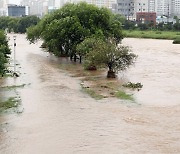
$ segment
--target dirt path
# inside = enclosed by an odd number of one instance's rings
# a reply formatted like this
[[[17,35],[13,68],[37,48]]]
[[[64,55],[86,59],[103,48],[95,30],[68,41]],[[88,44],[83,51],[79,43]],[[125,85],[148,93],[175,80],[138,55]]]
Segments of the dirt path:
[[[133,105],[123,101],[115,99],[105,99],[98,102],[82,92],[78,79],[70,77],[66,72],[60,70],[57,64],[58,62],[56,58],[40,51],[37,45],[30,45],[25,40],[23,35],[18,35],[17,40],[17,59],[21,66],[17,69],[22,73],[21,77],[16,80],[8,79],[7,84],[27,84],[24,88],[17,90],[21,97],[24,110],[22,114],[18,114],[5,115],[0,117],[0,153],[10,154],[14,153],[23,154],[57,154],[61,153],[66,154],[76,153],[113,154],[121,153],[126,154],[136,153],[141,154],[147,153],[168,154],[176,154],[180,153],[180,106],[158,107],[140,105]]]

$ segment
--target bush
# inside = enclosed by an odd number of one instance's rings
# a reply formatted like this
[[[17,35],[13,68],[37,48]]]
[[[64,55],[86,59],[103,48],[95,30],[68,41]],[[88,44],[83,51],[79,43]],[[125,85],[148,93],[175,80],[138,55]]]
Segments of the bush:
[[[122,71],[128,68],[134,61],[136,57],[137,56],[133,54],[129,48],[129,47],[121,45],[117,45],[112,39],[107,40],[103,40],[96,38],[90,38],[86,39],[79,45],[77,49],[81,54],[85,54],[84,56],[86,61],[93,66],[102,67],[108,68],[108,72],[107,77],[110,78],[114,78],[116,77],[116,73],[121,70]],[[83,50],[84,48],[85,50],[85,51]],[[92,45],[93,43],[93,47]]]
[[[174,38],[173,44],[180,44],[180,37],[175,39]]]
[[[8,57],[9,57],[8,55],[10,54],[10,50],[8,46],[8,43],[7,38],[4,32],[5,31],[0,31],[0,74],[3,75],[6,68],[6,64],[8,61]]]

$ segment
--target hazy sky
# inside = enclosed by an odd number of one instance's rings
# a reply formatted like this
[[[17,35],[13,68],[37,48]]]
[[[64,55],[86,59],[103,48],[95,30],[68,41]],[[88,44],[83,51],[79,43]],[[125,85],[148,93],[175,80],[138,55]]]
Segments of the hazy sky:
[[[9,0],[10,5],[11,4],[15,4],[19,5],[21,1],[22,0]],[[60,3],[61,0],[55,0],[55,6],[58,7]],[[67,0],[64,1],[66,2]]]
[[[9,3],[14,4],[20,4],[20,1],[22,0],[9,0]]]

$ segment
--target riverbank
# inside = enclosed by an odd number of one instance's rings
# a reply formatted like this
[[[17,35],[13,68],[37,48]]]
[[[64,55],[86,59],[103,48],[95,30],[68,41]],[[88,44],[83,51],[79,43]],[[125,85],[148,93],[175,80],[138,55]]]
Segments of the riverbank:
[[[129,38],[144,38],[159,39],[173,40],[179,38],[180,38],[180,32],[170,31],[152,31],[146,30],[148,31],[131,30],[124,30],[125,36]]]

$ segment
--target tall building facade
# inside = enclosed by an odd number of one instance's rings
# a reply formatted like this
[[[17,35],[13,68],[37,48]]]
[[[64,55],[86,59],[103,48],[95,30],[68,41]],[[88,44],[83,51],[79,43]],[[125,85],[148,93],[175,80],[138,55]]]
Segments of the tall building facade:
[[[134,0],[135,12],[135,13],[138,12],[148,12],[149,10],[149,0]]]
[[[173,15],[177,15],[176,16],[180,17],[180,0],[173,0],[174,5],[173,6]]]
[[[132,0],[117,0],[117,3],[115,4],[113,4],[112,9],[114,13],[121,14],[126,17],[129,18],[131,15],[131,18],[134,14],[134,8],[135,10],[134,5],[134,1]]]
[[[139,12],[149,12],[149,0],[117,0],[117,3],[113,5],[113,9],[112,7],[113,12],[124,15],[124,16],[128,18],[128,19],[131,18],[135,19],[136,17],[136,13]]]
[[[26,15],[26,7],[24,6],[12,5],[8,5],[8,16],[17,17],[21,17]]]
[[[47,13],[48,13],[48,4],[50,5],[54,5],[54,0],[53,1],[49,0],[50,1],[46,0],[22,0],[21,3],[21,5],[25,6],[29,6],[30,10],[30,15],[35,15],[40,17]]]
[[[67,0],[64,2],[69,2],[74,3],[83,2],[83,1],[88,3],[89,4],[93,4],[99,7],[106,7],[110,9],[111,9],[113,4],[116,3],[116,0]]]
[[[164,16],[171,17],[176,16],[180,17],[180,0],[117,0],[117,2],[114,6],[113,4],[113,12],[121,14],[127,17],[129,17],[130,14],[132,14],[134,15],[139,12],[156,12],[157,16]]]
[[[169,16],[170,14],[170,13],[171,9],[170,11],[171,7],[172,3],[171,4],[172,0],[157,0],[156,3],[156,11],[158,16],[165,15],[165,16]]]
[[[0,0],[0,16],[7,16],[8,14],[8,8],[9,0]]]

